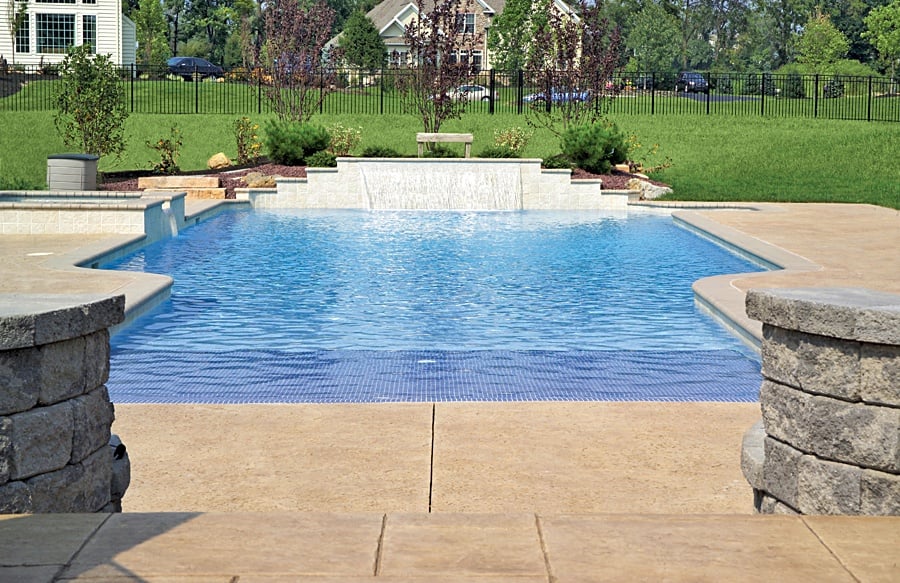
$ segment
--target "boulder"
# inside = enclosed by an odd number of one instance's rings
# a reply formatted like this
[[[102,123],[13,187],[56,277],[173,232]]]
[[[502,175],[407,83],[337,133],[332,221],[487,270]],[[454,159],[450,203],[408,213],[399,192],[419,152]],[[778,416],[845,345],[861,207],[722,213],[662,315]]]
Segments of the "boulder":
[[[219,169],[228,167],[232,165],[231,160],[223,153],[221,152],[214,155],[208,160],[207,165],[208,169]]]
[[[626,186],[628,190],[639,191],[641,200],[652,200],[664,195],[672,193],[671,188],[662,186],[655,185],[648,181],[637,178],[632,178],[627,182]]]
[[[276,176],[267,175],[257,172],[251,172],[241,178],[248,188],[276,188]]]

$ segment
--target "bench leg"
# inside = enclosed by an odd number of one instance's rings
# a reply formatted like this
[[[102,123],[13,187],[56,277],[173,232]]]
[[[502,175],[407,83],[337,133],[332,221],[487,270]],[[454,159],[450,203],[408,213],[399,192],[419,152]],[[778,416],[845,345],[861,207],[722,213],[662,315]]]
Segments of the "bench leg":
[[[467,142],[466,144],[465,142],[465,158],[470,158],[471,156],[471,144]]]
[[[419,144],[418,142],[418,156],[420,159],[423,155],[423,150],[424,144],[420,142]]]

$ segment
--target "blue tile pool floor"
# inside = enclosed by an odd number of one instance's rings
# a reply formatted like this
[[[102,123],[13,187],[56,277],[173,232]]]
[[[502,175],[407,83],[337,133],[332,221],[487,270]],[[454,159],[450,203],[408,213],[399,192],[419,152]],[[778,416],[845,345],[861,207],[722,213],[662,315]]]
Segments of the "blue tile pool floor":
[[[268,350],[244,350],[230,352],[188,353],[177,351],[125,351],[114,353],[109,392],[114,403],[205,403],[230,404],[253,403],[443,401],[693,401],[756,402],[760,383],[759,363],[734,350],[686,351],[400,351],[324,350],[300,352],[284,352]],[[160,369],[179,370],[177,388],[172,388],[171,375],[159,375]]]

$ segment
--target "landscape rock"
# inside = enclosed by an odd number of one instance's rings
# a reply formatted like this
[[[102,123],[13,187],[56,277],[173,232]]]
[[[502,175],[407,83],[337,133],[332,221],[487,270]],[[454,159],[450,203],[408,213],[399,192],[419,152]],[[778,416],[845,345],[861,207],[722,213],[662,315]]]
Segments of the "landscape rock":
[[[249,188],[276,188],[276,176],[267,175],[257,172],[251,172],[242,177],[242,179],[245,185]]]
[[[231,161],[224,153],[220,152],[210,157],[207,163],[207,167],[210,169],[219,169],[228,167],[232,165]]]
[[[673,193],[672,189],[668,187],[655,185],[648,181],[637,178],[631,178],[626,185],[628,190],[639,191],[641,200],[653,200],[662,196]]]

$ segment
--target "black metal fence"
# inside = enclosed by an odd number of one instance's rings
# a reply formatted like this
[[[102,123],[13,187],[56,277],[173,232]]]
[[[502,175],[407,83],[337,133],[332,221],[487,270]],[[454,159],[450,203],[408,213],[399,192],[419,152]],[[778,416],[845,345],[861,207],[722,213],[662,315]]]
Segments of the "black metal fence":
[[[792,117],[900,122],[900,89],[896,83],[880,77],[837,76],[753,73],[702,74],[701,80],[689,85],[675,75],[654,73],[619,74],[606,86],[602,96],[559,91],[546,100],[543,89],[527,82],[533,76],[520,72],[510,74],[492,70],[476,73],[469,84],[480,87],[461,94],[466,96],[468,112],[491,114],[523,114],[530,107],[551,107],[567,99],[585,99],[597,106],[600,97],[611,97],[609,113],[652,115],[718,115]],[[167,69],[130,66],[120,69],[129,111],[136,113],[175,114],[262,114],[271,112],[266,93],[272,77],[264,70],[233,69],[218,77],[210,77],[202,71],[183,77],[169,73]],[[386,68],[378,71],[338,70],[334,83],[324,88],[324,79],[318,90],[328,90],[318,112],[333,114],[406,114],[399,90],[399,77],[410,73],[408,69]],[[0,111],[37,111],[54,109],[54,91],[58,77],[53,67],[11,67],[0,75]]]

